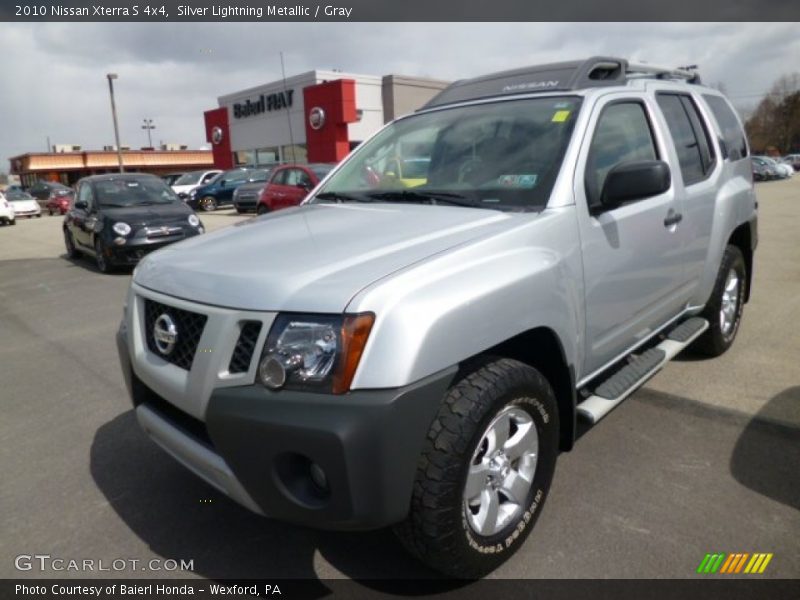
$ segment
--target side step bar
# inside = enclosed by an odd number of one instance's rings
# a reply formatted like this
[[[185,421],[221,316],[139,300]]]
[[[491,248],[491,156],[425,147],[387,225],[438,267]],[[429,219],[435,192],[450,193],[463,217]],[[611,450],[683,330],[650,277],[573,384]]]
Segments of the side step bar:
[[[669,361],[689,345],[709,327],[708,321],[699,317],[694,317],[685,321],[670,331],[664,340],[654,347],[633,358],[629,363],[605,380],[596,385],[593,392],[588,398],[577,405],[578,414],[587,419],[591,424],[595,424],[654,375]]]

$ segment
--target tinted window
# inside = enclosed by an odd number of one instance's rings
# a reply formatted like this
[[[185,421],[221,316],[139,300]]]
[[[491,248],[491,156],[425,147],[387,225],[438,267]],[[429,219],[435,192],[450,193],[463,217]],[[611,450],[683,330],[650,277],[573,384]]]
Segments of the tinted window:
[[[80,186],[79,191],[78,200],[82,201],[87,203],[87,210],[92,208],[93,204],[93,196],[90,184],[86,183]]]
[[[654,160],[658,158],[648,119],[643,106],[637,102],[626,102],[611,105],[605,108],[598,121],[592,141],[587,162],[585,177],[586,191],[590,206],[598,206],[605,179],[611,169],[619,164],[645,160]]]
[[[683,179],[685,185],[690,185],[703,180],[711,168],[712,156],[708,138],[693,104],[689,98],[683,95],[671,94],[657,94],[657,101],[665,117],[672,138],[674,142]]]
[[[97,181],[94,186],[94,192],[100,207],[124,207],[159,204],[167,204],[177,201],[177,196],[162,180],[155,178],[149,179],[137,179],[116,178],[112,179]]]
[[[722,97],[710,95],[704,95],[703,97],[711,110],[721,130],[723,140],[726,154],[722,158],[729,158],[733,161],[739,160],[747,156],[748,152],[745,134],[741,127],[735,114],[726,100]]]
[[[704,179],[704,169],[697,141],[688,116],[680,99],[677,95],[665,95],[659,94],[657,99],[667,122],[669,130],[675,146],[683,179],[686,186]]]

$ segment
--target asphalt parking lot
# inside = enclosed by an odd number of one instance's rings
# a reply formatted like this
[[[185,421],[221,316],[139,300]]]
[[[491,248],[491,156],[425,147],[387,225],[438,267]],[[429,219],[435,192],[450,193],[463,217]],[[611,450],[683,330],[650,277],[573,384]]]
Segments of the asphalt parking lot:
[[[404,554],[388,531],[358,534],[319,532],[256,517],[200,481],[147,440],[135,423],[118,366],[114,338],[130,273],[101,275],[88,259],[72,261],[65,258],[59,218],[45,216],[0,229],[0,426],[2,482],[0,489],[0,577],[94,576],[90,573],[17,572],[13,558],[20,554],[49,554],[55,557],[96,560],[169,558],[194,560],[192,573],[129,569],[113,575],[139,577],[273,578],[282,577],[373,579],[435,576]],[[758,185],[761,239],[756,259],[754,291],[735,346],[716,361],[681,356],[597,426],[584,433],[573,451],[560,457],[553,489],[534,533],[520,552],[492,576],[502,578],[691,578],[708,552],[770,552],[775,555],[763,577],[800,578],[800,282],[800,175],[791,180]],[[201,216],[210,231],[244,218],[229,211]]]

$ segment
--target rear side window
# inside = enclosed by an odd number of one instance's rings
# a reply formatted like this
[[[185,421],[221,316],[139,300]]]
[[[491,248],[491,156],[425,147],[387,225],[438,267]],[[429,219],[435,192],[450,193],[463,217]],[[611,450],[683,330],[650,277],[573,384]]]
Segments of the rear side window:
[[[658,159],[649,122],[643,106],[638,102],[621,102],[607,106],[599,118],[589,152],[585,175],[586,192],[590,207],[598,207],[604,183],[609,171],[619,163]]]
[[[745,134],[735,114],[726,100],[720,96],[708,95],[703,95],[703,99],[706,101],[718,124],[721,129],[722,139],[724,143],[723,158],[728,158],[733,161],[740,160],[748,156],[748,151]]]
[[[689,96],[684,95],[659,93],[657,97],[657,101],[666,119],[671,136],[675,144],[684,184],[688,186],[703,180],[710,173],[714,162],[713,149],[707,131],[703,125],[695,105]]]

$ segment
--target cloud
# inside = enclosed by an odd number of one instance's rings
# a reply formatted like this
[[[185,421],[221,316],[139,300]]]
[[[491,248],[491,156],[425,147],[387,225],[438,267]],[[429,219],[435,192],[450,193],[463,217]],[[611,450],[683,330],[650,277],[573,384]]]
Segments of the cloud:
[[[468,77],[531,64],[573,59],[598,54],[620,56],[666,65],[698,64],[707,83],[723,83],[735,103],[751,107],[780,75],[794,71],[800,62],[800,43],[796,23],[303,23],[281,24],[245,23],[22,23],[2,23],[0,33],[7,51],[0,104],[0,158],[46,149],[46,142],[79,144],[88,149],[114,143],[105,73],[119,73],[115,86],[123,143],[136,147],[148,142],[141,119],[154,119],[153,141],[188,143],[193,148],[204,144],[203,111],[216,106],[218,96],[278,79],[281,73],[279,53],[283,51],[288,75],[319,68],[380,75],[395,73],[449,79]]]

